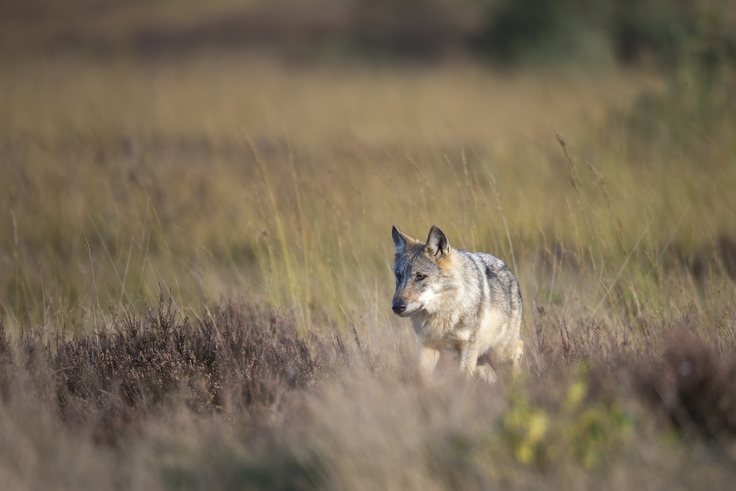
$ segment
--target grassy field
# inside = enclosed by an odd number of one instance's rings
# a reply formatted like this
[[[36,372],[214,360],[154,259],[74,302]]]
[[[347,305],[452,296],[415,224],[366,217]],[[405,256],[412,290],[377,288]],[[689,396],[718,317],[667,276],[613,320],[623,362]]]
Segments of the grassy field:
[[[0,347],[0,479],[11,489],[677,489],[728,488],[734,477],[736,414],[736,196],[736,125],[728,103],[708,111],[652,73],[609,68],[594,71],[496,70],[471,62],[408,64],[341,62],[291,63],[264,55],[206,53],[148,61],[129,56],[106,60],[67,56],[3,59],[0,70],[0,309],[4,321]],[[489,387],[462,382],[448,366],[428,388],[416,381],[414,335],[408,323],[391,315],[391,224],[421,239],[433,223],[443,227],[454,247],[490,252],[508,263],[519,279],[525,303],[523,328],[527,349],[524,376]]]

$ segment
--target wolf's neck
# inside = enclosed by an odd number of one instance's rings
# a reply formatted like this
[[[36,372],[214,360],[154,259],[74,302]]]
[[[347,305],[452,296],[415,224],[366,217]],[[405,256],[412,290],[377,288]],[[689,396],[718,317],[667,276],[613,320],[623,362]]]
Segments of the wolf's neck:
[[[442,294],[444,298],[433,307],[432,311],[421,311],[412,316],[415,332],[429,340],[438,340],[444,338],[447,333],[455,330],[458,326],[467,325],[477,309],[473,308],[477,302],[477,292],[467,285],[467,282],[460,277],[447,278],[448,283]]]

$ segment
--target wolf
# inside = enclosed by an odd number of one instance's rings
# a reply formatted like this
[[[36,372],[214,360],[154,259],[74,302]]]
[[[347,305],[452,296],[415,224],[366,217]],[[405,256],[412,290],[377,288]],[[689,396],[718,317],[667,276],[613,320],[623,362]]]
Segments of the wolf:
[[[492,384],[497,378],[492,368],[485,363],[492,351],[500,361],[511,362],[514,374],[519,372],[524,346],[521,336],[521,326],[523,303],[517,279],[503,261],[489,254],[468,252],[451,247],[445,233],[435,225],[430,228],[426,243],[413,239],[393,226],[392,235],[395,251],[393,270],[396,281],[396,289],[392,301],[392,312],[401,317],[409,317],[419,341],[419,364],[422,375],[426,378],[432,374],[442,351],[449,350],[457,354],[460,371],[469,377],[476,376]]]

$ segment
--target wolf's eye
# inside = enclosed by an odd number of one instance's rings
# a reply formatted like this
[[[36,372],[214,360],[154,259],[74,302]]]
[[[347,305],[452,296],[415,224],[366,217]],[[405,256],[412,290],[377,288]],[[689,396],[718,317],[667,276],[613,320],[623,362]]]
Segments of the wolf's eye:
[[[427,276],[426,274],[420,273],[416,273],[416,277],[415,275],[417,281],[421,281],[425,279]]]
[[[396,277],[397,281],[401,281],[402,275],[402,273],[396,273]]]

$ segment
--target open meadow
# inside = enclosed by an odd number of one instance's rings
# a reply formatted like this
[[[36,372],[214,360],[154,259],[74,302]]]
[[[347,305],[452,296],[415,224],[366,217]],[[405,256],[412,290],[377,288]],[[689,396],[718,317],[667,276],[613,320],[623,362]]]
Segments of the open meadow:
[[[2,489],[301,489],[728,489],[736,478],[736,115],[733,73],[706,93],[651,69],[607,65],[584,69],[537,66],[501,68],[469,58],[409,62],[323,59],[304,62],[257,51],[205,50],[167,57],[59,55],[0,57],[0,480]],[[433,223],[442,226],[454,248],[492,253],[506,262],[519,279],[524,301],[522,330],[527,350],[520,378],[504,373],[493,387],[463,380],[453,367],[442,366],[434,384],[420,384],[416,364],[416,339],[409,322],[390,312],[393,290],[391,224],[422,240]]]

